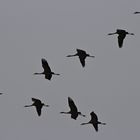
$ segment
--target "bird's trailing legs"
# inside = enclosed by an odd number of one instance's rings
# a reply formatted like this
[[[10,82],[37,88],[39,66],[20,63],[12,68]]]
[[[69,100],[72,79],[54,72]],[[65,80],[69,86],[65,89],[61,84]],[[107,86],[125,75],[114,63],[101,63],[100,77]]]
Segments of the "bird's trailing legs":
[[[85,115],[80,112],[78,112],[79,115],[83,117],[86,117],[86,115]]]
[[[56,75],[60,75],[60,74],[52,72],[51,73],[51,74]]]

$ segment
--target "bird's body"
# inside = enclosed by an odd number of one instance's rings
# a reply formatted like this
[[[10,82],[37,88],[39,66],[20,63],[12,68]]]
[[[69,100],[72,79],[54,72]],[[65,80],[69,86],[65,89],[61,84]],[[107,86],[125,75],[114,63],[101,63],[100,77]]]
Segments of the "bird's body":
[[[107,35],[111,35],[118,34],[118,42],[119,48],[122,48],[124,39],[126,36],[127,35],[135,35],[132,33],[130,33],[126,31],[121,29],[117,29],[115,33],[110,33]]]
[[[86,53],[86,51],[80,49],[76,49],[77,53],[73,55],[69,55],[66,57],[69,57],[78,56],[83,67],[85,67],[85,61],[86,57],[96,57],[94,56],[90,56],[90,55]]]
[[[33,104],[29,105],[25,105],[25,107],[29,107],[34,106],[36,107],[36,109],[38,116],[41,116],[41,110],[43,106],[49,107],[48,106],[50,105],[45,105],[45,104],[41,102],[41,100],[34,98],[32,98]]]
[[[86,123],[82,123],[81,125],[92,124],[96,131],[98,131],[98,124],[106,125],[106,123],[99,122],[98,119],[97,115],[93,112],[90,113],[91,117],[91,120],[90,121]]]
[[[80,115],[84,117],[86,116],[84,115],[80,112],[78,112],[78,110],[73,100],[69,97],[68,98],[68,102],[70,109],[70,111],[68,112],[59,112],[62,113],[67,114],[71,114],[71,118],[76,120],[78,116],[79,115]]]
[[[41,59],[42,63],[42,66],[44,70],[42,73],[33,73],[37,75],[40,74],[44,74],[46,79],[51,80],[53,74],[54,75],[59,75],[61,74],[57,74],[51,71],[50,66],[49,66],[47,61],[45,61],[47,60],[43,58]]]

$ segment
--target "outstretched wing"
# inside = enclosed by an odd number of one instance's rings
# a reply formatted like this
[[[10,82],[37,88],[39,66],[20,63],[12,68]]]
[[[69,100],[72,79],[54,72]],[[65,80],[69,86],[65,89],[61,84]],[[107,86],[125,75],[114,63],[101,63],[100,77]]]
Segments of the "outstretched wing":
[[[45,61],[47,60],[43,58],[41,59],[42,61],[42,66],[45,72],[50,73],[51,73],[51,70],[49,66],[47,61]]]
[[[83,67],[85,67],[85,63],[86,53],[85,51],[80,49],[76,49],[81,63]]]
[[[32,101],[35,102],[41,102],[39,99],[33,98],[32,97]]]
[[[94,123],[96,124],[93,124],[93,126],[97,132],[98,130],[98,123]]]
[[[79,54],[83,53],[81,54],[86,53],[85,51],[80,49],[76,49],[77,53],[81,53]]]
[[[98,122],[98,118],[96,114],[93,112],[90,113],[92,122]]]
[[[68,98],[68,103],[70,108],[72,112],[78,112],[77,108],[73,100],[69,97]]]
[[[85,67],[85,57],[81,56],[79,56],[80,61],[83,67]]]
[[[97,115],[93,112],[90,113],[91,117],[91,121],[94,123],[92,123],[96,131],[98,131],[98,119]]]
[[[38,116],[41,116],[41,111],[42,107],[40,106],[36,106],[35,105]]]
[[[118,42],[119,48],[122,48],[123,44],[123,41],[126,35],[127,34],[119,34],[118,38]]]

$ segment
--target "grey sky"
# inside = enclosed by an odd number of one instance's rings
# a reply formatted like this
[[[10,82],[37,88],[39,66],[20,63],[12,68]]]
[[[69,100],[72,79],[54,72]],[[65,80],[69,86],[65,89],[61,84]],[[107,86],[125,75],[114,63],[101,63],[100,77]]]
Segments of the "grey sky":
[[[101,140],[126,140],[139,139],[140,122],[139,120],[140,116],[139,101],[140,97],[139,93],[140,89],[139,82],[140,84],[140,48],[139,44],[140,30],[140,15],[134,15],[133,12],[140,11],[140,0],[108,0],[104,1],[100,0],[12,0],[1,0],[0,5],[0,91],[6,94],[0,96],[0,135],[2,140],[44,140],[48,139],[53,140],[57,139],[64,140],[76,139]],[[80,111],[87,115],[87,118],[78,117],[76,121],[71,119],[69,115],[65,115],[59,114],[59,111],[68,111],[67,98],[69,95],[74,100]],[[32,74],[35,72],[40,72],[43,70],[41,66],[41,58],[46,58],[53,71],[61,74],[61,76],[53,76],[51,81],[44,79],[44,76],[36,76]],[[66,55],[75,53],[76,48],[83,49],[92,55],[95,55],[95,59],[87,58],[86,63],[86,67],[82,68],[78,58],[67,58]],[[31,103],[31,97],[38,98],[50,105],[50,108],[42,108],[42,116],[38,117],[34,108],[24,108],[24,105]],[[101,121],[106,122],[107,126],[99,126],[99,132],[96,133],[92,125],[82,126],[79,123],[86,122],[90,119],[89,113],[94,110]],[[108,33],[113,32],[118,28],[124,29],[135,34],[135,36],[127,36],[124,42],[123,48],[119,48],[117,42],[117,36],[107,36]]]

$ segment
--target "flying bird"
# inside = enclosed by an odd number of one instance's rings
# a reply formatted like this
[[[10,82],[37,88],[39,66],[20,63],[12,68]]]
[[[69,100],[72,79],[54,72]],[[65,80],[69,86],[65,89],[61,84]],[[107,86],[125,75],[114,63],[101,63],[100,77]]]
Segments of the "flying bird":
[[[0,93],[1,96],[3,93]]]
[[[67,57],[79,56],[80,61],[83,67],[85,67],[85,61],[86,57],[93,57],[94,58],[96,56],[92,56],[86,53],[86,51],[80,49],[76,49],[77,53],[73,55],[67,55]]]
[[[45,105],[45,104],[41,102],[41,100],[34,98],[32,98],[33,104],[29,105],[25,105],[24,107],[28,107],[35,106],[36,108],[36,109],[38,116],[41,116],[41,110],[43,106],[48,107],[49,107],[49,105]]]
[[[44,74],[46,79],[51,80],[53,74],[54,75],[61,75],[53,72],[52,72],[48,64],[47,59],[46,61],[43,57],[41,60],[42,62],[42,66],[44,70],[42,73],[33,73],[36,75],[40,74]]]
[[[140,14],[140,12],[136,11],[136,12],[133,13],[135,14]]]
[[[67,114],[71,114],[71,118],[76,120],[78,116],[79,115],[80,115],[84,117],[86,116],[84,115],[80,112],[78,112],[78,110],[73,100],[69,97],[68,98],[68,102],[70,109],[70,111],[68,112],[59,112],[62,113]]]
[[[81,125],[92,124],[96,131],[98,131],[98,124],[106,125],[106,123],[101,123],[103,122],[98,121],[98,118],[96,114],[92,111],[90,114],[91,116],[91,120],[90,121],[86,123],[82,123]]]
[[[118,34],[118,42],[119,48],[122,48],[123,44],[123,41],[127,34],[128,35],[134,35],[134,33],[130,33],[126,31],[121,29],[117,29],[115,33],[110,33],[107,35],[111,35]]]

